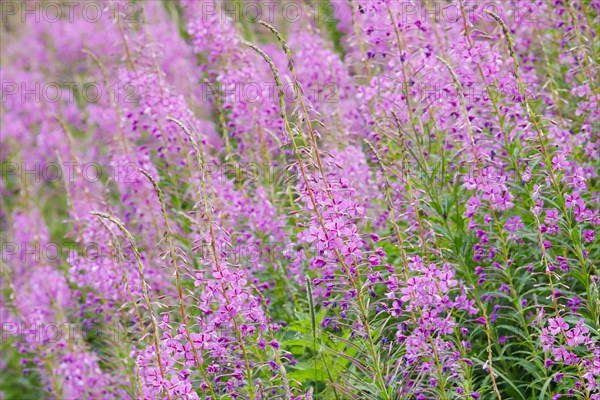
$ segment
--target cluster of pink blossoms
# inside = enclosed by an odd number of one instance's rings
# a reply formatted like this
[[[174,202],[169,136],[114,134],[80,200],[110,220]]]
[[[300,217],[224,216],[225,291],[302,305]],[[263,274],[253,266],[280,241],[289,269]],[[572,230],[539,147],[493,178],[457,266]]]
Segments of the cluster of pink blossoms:
[[[365,0],[273,3],[267,0],[137,1],[113,0],[93,6],[77,4],[51,22],[49,11],[61,9],[60,1],[2,3],[2,88],[1,183],[2,277],[0,281],[2,329],[0,398],[213,400],[220,399],[469,399],[548,398],[600,400],[599,293],[599,202],[600,120],[597,50],[600,0],[522,0],[505,2]]]

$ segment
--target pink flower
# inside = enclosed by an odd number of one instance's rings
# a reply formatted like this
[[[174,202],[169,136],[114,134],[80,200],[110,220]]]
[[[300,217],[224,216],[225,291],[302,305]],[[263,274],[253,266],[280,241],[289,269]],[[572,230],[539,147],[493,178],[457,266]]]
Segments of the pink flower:
[[[551,334],[556,335],[562,331],[566,332],[569,329],[569,325],[560,317],[556,317],[558,318],[553,318],[549,319],[548,324],[549,329]]]
[[[564,169],[565,164],[564,164],[566,159],[565,155],[561,153],[558,153],[557,155],[552,158],[552,162],[551,162],[553,170],[558,171]]]
[[[567,208],[571,208],[575,205],[579,203],[580,199],[580,197],[579,192],[576,191],[572,193],[574,194],[565,194],[565,205]]]

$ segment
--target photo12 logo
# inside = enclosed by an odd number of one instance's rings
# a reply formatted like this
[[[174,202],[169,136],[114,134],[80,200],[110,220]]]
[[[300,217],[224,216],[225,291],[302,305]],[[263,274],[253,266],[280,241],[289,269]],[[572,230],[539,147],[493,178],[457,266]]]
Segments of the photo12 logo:
[[[0,1],[0,16],[3,24],[7,24],[10,20],[15,19],[22,23],[73,23],[77,21],[84,21],[90,23],[97,23],[103,20],[109,20],[115,23],[122,21],[126,23],[140,22],[143,14],[141,4],[137,2],[126,2],[85,0],[85,1]]]
[[[405,24],[418,22],[440,23],[462,23],[465,18],[469,21],[473,21],[482,20],[486,22],[494,22],[492,17],[487,12],[491,12],[505,19],[511,18],[515,23],[536,23],[539,10],[539,5],[533,0],[480,1],[466,0],[448,2],[444,0],[428,0],[423,2],[411,1],[402,1],[399,7],[400,23]]]
[[[220,82],[210,83],[203,83],[200,87],[200,98],[202,102],[209,102],[217,99],[220,103],[245,103],[262,105],[265,100],[275,104],[279,99],[280,89],[275,81],[257,81],[255,82],[232,82],[224,83]],[[336,82],[311,82],[310,84],[303,87],[303,93],[314,102],[321,103],[339,103],[339,88]],[[294,82],[284,82],[281,89],[286,102],[294,102],[298,101],[298,97],[296,87]]]
[[[22,23],[72,23],[76,21],[83,21],[91,23],[96,23],[102,20],[109,20],[116,23],[120,21],[127,23],[141,22],[143,13],[140,3],[134,2],[126,2],[85,0],[85,1],[0,1],[0,16],[3,24],[7,23],[12,19],[16,19]]]
[[[337,1],[326,2],[322,1],[311,2],[311,4],[295,1],[287,1],[271,0],[248,2],[216,2],[203,0],[199,2],[199,16],[204,22],[217,20],[222,21],[230,19],[236,22],[254,22],[261,20],[272,23],[282,20],[288,23],[297,23],[308,18],[327,23],[334,22],[341,3]]]
[[[40,322],[26,323],[22,321],[16,322],[8,322],[4,321],[1,325],[1,341],[3,344],[15,340],[22,343],[51,344],[77,340],[106,340],[111,342],[130,343],[138,341],[142,336],[140,329],[134,326],[127,328],[121,325],[112,325],[108,326],[96,325],[85,325],[80,323],[62,322]]]
[[[73,263],[77,260],[88,263],[94,263],[104,260],[109,260],[117,265],[121,263],[131,263],[135,261],[135,253],[129,242],[119,243],[107,243],[87,242],[81,243],[65,241],[66,242],[45,242],[41,241],[29,242],[2,241],[0,244],[2,263],[14,265],[21,264],[41,264],[56,265],[61,264],[64,260],[68,263]]]
[[[32,163],[3,161],[0,170],[3,179],[7,181],[12,180],[18,181],[23,184],[27,182],[34,183],[41,183],[39,182],[51,183],[64,182],[71,183],[81,180],[90,183],[102,182],[110,179],[115,182],[134,183],[138,181],[141,177],[138,164],[133,162],[112,162],[106,167],[97,162],[62,161],[60,162],[38,162]]]
[[[97,82],[19,82],[3,81],[1,85],[2,103],[7,104],[11,102],[32,103],[72,103],[76,102],[87,103],[99,103],[106,95],[114,103],[136,103],[138,91],[136,87],[131,84],[121,84],[116,82],[107,87]]]

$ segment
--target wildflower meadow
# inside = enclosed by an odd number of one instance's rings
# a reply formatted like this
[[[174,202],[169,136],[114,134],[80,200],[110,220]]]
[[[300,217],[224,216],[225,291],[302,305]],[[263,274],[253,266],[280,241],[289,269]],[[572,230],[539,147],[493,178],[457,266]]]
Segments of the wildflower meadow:
[[[600,0],[4,0],[0,2],[1,144],[0,399],[289,400],[490,400],[600,400],[600,155]]]

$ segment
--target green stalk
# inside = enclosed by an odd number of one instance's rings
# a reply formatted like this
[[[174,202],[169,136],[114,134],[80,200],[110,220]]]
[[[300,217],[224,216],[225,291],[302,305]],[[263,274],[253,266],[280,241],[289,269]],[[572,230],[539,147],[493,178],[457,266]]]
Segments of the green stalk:
[[[161,209],[166,228],[166,234],[169,247],[169,251],[172,261],[175,273],[179,304],[182,321],[186,335],[191,347],[194,358],[201,374],[215,399],[218,398],[210,379],[208,377],[198,354],[191,336],[189,328],[187,324],[188,317],[185,310],[183,294],[183,290],[180,277],[175,250],[173,243],[173,234],[170,225],[163,194],[162,191],[152,176],[146,171],[138,167],[138,171],[144,175],[152,184],[158,196],[161,205]]]
[[[102,212],[92,211],[91,214],[97,217],[107,219],[117,226],[126,237],[130,243],[134,252],[142,284],[142,291],[150,317],[151,327],[152,325],[153,342],[157,357],[157,361],[162,379],[167,382],[161,360],[158,331],[154,315],[153,315],[151,303],[147,288],[148,288],[144,275],[144,267],[141,261],[141,257],[135,240],[131,234],[119,220],[108,214]],[[172,399],[167,389],[166,393],[168,400]]]
[[[205,180],[200,178],[204,210],[207,220],[211,241],[212,254],[216,269],[220,272],[221,270],[216,247],[216,242],[211,215],[208,204]],[[252,372],[246,347],[244,344],[240,329],[236,318],[232,315],[232,320],[238,341],[243,354],[248,382],[250,389],[249,395],[252,400],[256,400],[256,389],[252,377]],[[184,130],[191,142],[196,155],[199,170],[202,171],[204,162],[202,153],[198,144],[189,129],[181,122],[171,117],[167,117],[167,120],[172,121]],[[231,305],[225,285],[221,282],[221,288],[227,305]]]
[[[318,220],[326,236],[327,232],[323,219],[310,188],[310,184],[307,177],[304,162],[301,157],[300,152],[295,140],[286,112],[283,87],[277,68],[272,61],[261,49],[250,43],[245,43],[255,51],[269,64],[275,79],[279,92],[280,113],[283,119],[286,130],[293,146],[303,180],[306,186],[309,197]],[[371,355],[373,357],[375,377],[380,395],[386,400],[390,400],[391,397],[387,390],[385,382],[380,365],[380,360],[376,352],[368,321],[368,315],[362,294],[362,287],[359,287],[356,281],[352,275],[341,254],[338,249],[334,249],[335,253],[347,277],[356,291],[360,314],[367,338]],[[325,179],[324,173],[322,178]]]

